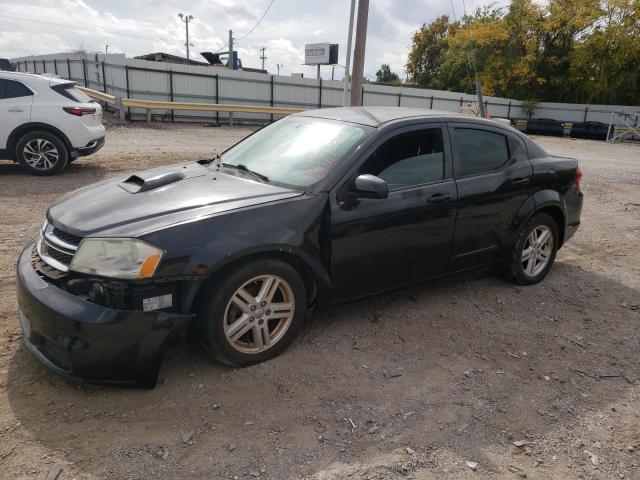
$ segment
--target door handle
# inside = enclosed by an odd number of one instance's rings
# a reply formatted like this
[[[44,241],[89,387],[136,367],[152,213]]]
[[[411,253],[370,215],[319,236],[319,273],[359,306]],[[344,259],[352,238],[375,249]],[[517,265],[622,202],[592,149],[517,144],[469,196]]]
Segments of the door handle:
[[[437,193],[439,194],[434,194],[428,197],[427,200],[428,203],[438,203],[448,201],[452,199],[453,198],[451,194],[447,194]]]
[[[21,108],[17,107],[11,107],[13,108],[8,108],[8,112],[22,112],[25,111]]]
[[[529,178],[517,178],[512,181],[512,185],[517,186],[522,186],[527,185],[531,183],[531,179]]]

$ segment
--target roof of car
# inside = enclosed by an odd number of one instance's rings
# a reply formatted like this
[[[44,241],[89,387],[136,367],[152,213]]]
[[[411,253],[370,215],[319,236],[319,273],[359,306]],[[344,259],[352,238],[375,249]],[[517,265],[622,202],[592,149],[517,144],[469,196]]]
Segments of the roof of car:
[[[309,110],[296,114],[298,116],[303,116],[338,120],[366,125],[376,127],[389,122],[410,118],[423,117],[449,119],[479,120],[474,117],[465,116],[454,112],[417,108],[397,107],[375,106],[367,106],[365,107],[351,107],[329,108]]]
[[[21,81],[28,83],[31,81],[37,82],[42,81],[47,82],[51,84],[60,83],[68,83],[71,81],[64,79],[62,79],[51,74],[44,75],[40,74],[28,73],[22,72],[0,71],[0,78],[11,79]]]

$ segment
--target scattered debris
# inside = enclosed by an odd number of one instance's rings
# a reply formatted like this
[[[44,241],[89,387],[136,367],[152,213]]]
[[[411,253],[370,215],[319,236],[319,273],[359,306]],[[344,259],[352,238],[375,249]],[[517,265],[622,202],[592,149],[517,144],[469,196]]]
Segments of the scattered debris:
[[[57,480],[60,475],[62,471],[63,467],[62,463],[59,462],[54,465],[51,469],[47,477],[47,480]]]
[[[402,376],[402,372],[398,371],[383,371],[385,379],[389,379],[398,377]]]
[[[479,465],[477,462],[471,461],[466,461],[465,464],[473,471],[477,471]]]
[[[194,433],[193,431],[181,431],[180,433],[180,437],[183,444],[192,444],[192,440]]]
[[[513,445],[519,448],[527,445],[527,442],[524,440],[518,440],[513,442]]]

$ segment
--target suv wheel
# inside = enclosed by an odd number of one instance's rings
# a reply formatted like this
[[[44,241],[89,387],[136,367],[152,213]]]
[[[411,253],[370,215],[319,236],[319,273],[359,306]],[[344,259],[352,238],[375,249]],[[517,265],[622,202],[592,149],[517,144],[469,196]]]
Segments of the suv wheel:
[[[557,224],[551,216],[545,213],[539,213],[534,216],[522,229],[511,251],[505,270],[508,278],[518,284],[529,285],[537,283],[544,279],[552,267],[557,252],[559,236]]]
[[[30,173],[41,175],[53,175],[63,170],[67,164],[69,159],[68,150],[60,138],[53,134],[43,131],[35,131],[23,135],[16,144],[15,157],[19,164]]]
[[[306,293],[304,283],[298,272],[290,264],[277,260],[261,260],[241,265],[223,274],[213,285],[206,300],[201,306],[197,323],[198,335],[205,348],[221,362],[234,367],[247,366],[265,361],[278,355],[290,344],[306,316]]]

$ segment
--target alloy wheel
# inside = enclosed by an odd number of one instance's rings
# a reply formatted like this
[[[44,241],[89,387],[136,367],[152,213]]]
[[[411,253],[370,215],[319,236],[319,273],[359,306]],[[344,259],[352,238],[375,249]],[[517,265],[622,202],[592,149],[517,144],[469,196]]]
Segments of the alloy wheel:
[[[55,145],[48,140],[36,138],[26,143],[23,149],[23,157],[28,165],[35,169],[44,171],[49,170],[55,166],[59,159],[59,152]]]
[[[553,250],[554,242],[552,229],[546,225],[537,225],[530,233],[525,242],[521,256],[522,268],[525,274],[529,277],[535,277],[543,271],[550,261]]]
[[[283,278],[273,275],[260,275],[249,280],[236,290],[228,302],[225,310],[224,327],[224,334],[229,344],[235,349],[243,353],[256,354],[270,349],[285,335],[293,319],[295,310],[295,302],[292,288]]]

